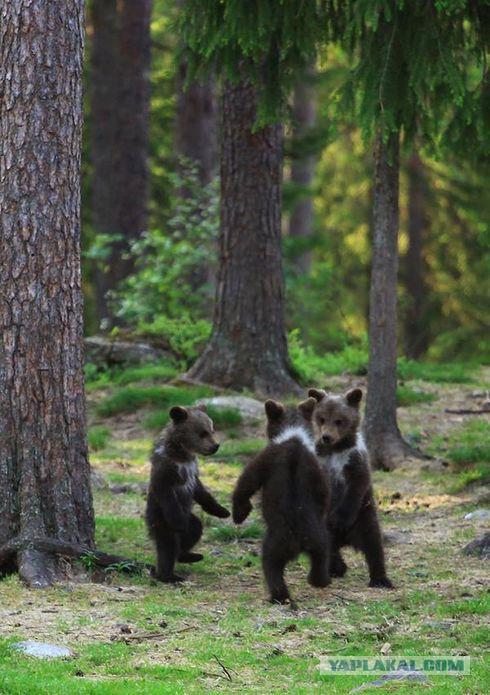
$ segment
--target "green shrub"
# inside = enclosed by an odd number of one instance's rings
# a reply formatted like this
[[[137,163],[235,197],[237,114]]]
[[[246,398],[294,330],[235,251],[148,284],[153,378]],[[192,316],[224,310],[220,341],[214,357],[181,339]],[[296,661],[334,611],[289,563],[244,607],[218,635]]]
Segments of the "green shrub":
[[[179,371],[176,365],[168,362],[158,362],[160,363],[146,364],[119,370],[114,374],[113,383],[123,386],[144,381],[166,381],[175,377]]]
[[[159,386],[147,387],[126,386],[119,389],[99,403],[96,409],[97,416],[108,417],[121,413],[131,413],[143,407],[152,407],[166,410],[174,405],[190,405],[200,398],[212,395],[212,391],[208,387],[180,388],[172,386]]]
[[[340,351],[326,354],[321,356],[316,354],[311,347],[303,344],[299,336],[299,331],[293,330],[289,335],[289,356],[294,371],[301,383],[320,383],[324,377],[348,373],[356,375],[363,375],[367,373],[367,349],[365,345],[349,345]]]
[[[413,389],[405,385],[401,385],[397,387],[397,405],[406,407],[422,403],[430,402],[434,401],[437,397],[435,394]]]
[[[153,321],[154,317],[164,316],[179,320],[183,315],[195,320],[210,316],[210,287],[199,279],[211,269],[216,262],[216,241],[219,229],[219,196],[217,179],[205,187],[200,183],[197,166],[189,162],[182,162],[185,174],[173,176],[174,197],[171,216],[164,230],[156,229],[149,231],[132,244],[130,254],[134,260],[136,269],[113,298],[117,315],[127,323],[138,328],[141,324]]]
[[[93,451],[99,451],[105,448],[110,437],[111,433],[107,427],[103,426],[93,426],[88,429],[88,440],[89,448]]]
[[[402,380],[413,380],[417,379],[434,383],[469,383],[473,381],[472,373],[475,371],[475,365],[468,363],[446,363],[442,364],[418,362],[401,356],[398,361],[398,377]]]
[[[139,321],[137,328],[139,335],[158,339],[159,343],[170,349],[182,363],[183,368],[189,366],[199,355],[206,343],[211,333],[212,323],[205,319],[197,319],[187,313],[183,312],[179,318],[170,318],[160,314],[150,321]]]

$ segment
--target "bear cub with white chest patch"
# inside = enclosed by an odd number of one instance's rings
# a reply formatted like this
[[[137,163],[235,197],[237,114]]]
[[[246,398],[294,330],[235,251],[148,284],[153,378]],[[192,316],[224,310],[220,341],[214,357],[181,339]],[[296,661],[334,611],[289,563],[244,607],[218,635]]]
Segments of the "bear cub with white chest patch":
[[[284,572],[287,564],[303,552],[309,555],[311,568],[308,577],[309,584],[316,587],[325,587],[330,583],[329,568],[329,538],[326,520],[328,511],[329,496],[328,483],[320,468],[317,460],[311,419],[316,402],[312,397],[294,407],[286,407],[279,403],[271,400],[266,401],[267,433],[270,443],[244,470],[237,483],[233,495],[233,518],[236,523],[242,523],[252,510],[251,497],[261,489],[262,495],[262,513],[267,528],[262,547],[262,562],[264,575],[269,589],[271,602],[285,603],[291,599],[284,578]]]
[[[146,511],[146,520],[149,533],[156,545],[157,561],[155,577],[163,582],[176,582],[183,581],[182,577],[174,573],[175,562],[192,563],[203,559],[202,555],[190,551],[202,536],[202,524],[198,517],[191,513],[194,500],[208,513],[219,518],[227,518],[231,513],[219,504],[199,479],[196,455],[210,456],[218,450],[219,445],[214,438],[214,426],[204,406],[187,408],[176,406],[169,410],[171,421],[162,432],[154,447],[151,459],[152,466]]]
[[[383,543],[372,486],[367,448],[360,430],[360,415],[359,408],[363,392],[359,389],[353,389],[344,396],[336,396],[317,389],[310,389],[307,394],[317,401],[314,413],[314,422],[316,434],[316,449],[322,467],[329,481],[332,491],[332,504],[328,522],[332,533],[332,550],[330,572],[333,577],[342,577],[348,568],[339,552],[342,547],[351,546],[363,552],[369,569],[369,587],[394,588],[386,574]]]

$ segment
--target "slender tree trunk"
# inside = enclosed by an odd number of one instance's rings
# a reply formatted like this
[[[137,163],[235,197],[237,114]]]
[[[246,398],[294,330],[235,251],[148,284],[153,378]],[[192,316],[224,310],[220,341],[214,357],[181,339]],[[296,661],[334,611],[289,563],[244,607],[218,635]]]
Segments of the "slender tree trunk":
[[[15,537],[29,538],[40,535],[94,547],[94,523],[85,432],[82,343],[82,297],[80,275],[80,166],[82,111],[83,0],[0,0],[0,428],[0,547]],[[16,569],[31,586],[46,586],[54,579],[58,566],[43,551],[23,546],[1,570]]]
[[[189,373],[190,377],[221,386],[252,389],[262,393],[287,393],[296,386],[289,373],[284,313],[284,290],[282,270],[281,233],[282,126],[277,124],[253,132],[256,114],[256,96],[254,88],[243,81],[235,87],[228,83],[224,88],[221,159],[221,207],[220,262],[213,330],[209,344]]]
[[[149,154],[150,38],[151,0],[93,0],[92,90],[92,157],[94,169],[93,196],[94,226],[98,234],[117,236],[106,264],[108,268],[96,270],[97,315],[104,328],[113,325],[114,319],[108,300],[108,292],[114,290],[133,271],[133,260],[124,257],[131,242],[139,237],[148,225],[149,178],[148,159]]]
[[[217,109],[214,80],[210,78],[202,82],[192,82],[186,86],[187,70],[187,61],[183,58],[179,61],[177,77],[176,134],[176,149],[178,157],[189,161],[197,166],[200,181],[203,186],[209,184],[217,173],[218,154],[217,131]],[[185,5],[185,0],[179,0],[179,6]],[[180,161],[177,166],[182,167]]]
[[[427,189],[424,166],[417,152],[413,152],[408,164],[409,184],[408,217],[408,248],[405,260],[404,275],[409,304],[405,317],[405,351],[407,356],[418,360],[428,349],[429,337],[428,329],[425,319],[425,313],[427,297],[426,266],[424,255],[424,242],[427,225],[426,207]]]
[[[396,407],[397,367],[397,283],[398,261],[399,197],[399,133],[390,136],[386,144],[377,135],[374,151],[374,230],[370,294],[368,386],[364,427],[373,468],[394,469],[396,458],[409,452],[410,448],[402,438],[397,424]]]
[[[316,123],[316,105],[314,88],[308,81],[308,77],[311,76],[312,70],[310,70],[304,80],[297,82],[294,90],[292,116],[294,125],[293,134],[293,139],[302,139]],[[303,193],[295,205],[290,216],[289,229],[289,234],[303,243],[307,242],[312,237],[314,215],[312,197],[310,193]],[[293,158],[291,166],[291,181],[295,186],[307,189],[312,185],[315,173],[316,161],[316,156],[311,154],[307,156]],[[311,251],[302,249],[295,259],[295,266],[297,270],[305,274],[309,272],[311,264]]]

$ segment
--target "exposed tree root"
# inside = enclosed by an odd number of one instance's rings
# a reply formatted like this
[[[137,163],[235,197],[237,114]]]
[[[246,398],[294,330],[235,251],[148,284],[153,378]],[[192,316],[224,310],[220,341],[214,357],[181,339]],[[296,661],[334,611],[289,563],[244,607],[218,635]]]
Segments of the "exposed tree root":
[[[0,571],[16,566],[22,579],[32,588],[41,588],[51,585],[55,579],[54,565],[51,560],[50,556],[59,555],[76,558],[86,557],[96,566],[106,568],[114,566],[120,571],[129,572],[154,571],[154,566],[148,563],[138,562],[134,560],[92,549],[85,546],[47,537],[25,537],[19,536],[0,547]]]

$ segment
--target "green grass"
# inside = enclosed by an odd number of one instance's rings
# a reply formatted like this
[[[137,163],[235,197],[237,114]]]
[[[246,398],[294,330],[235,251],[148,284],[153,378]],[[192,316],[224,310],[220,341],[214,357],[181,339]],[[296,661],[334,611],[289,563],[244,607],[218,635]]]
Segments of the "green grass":
[[[216,428],[221,429],[227,429],[238,426],[242,424],[242,418],[241,414],[237,409],[231,408],[216,408],[208,405],[207,410],[208,414],[213,421]],[[143,420],[143,426],[147,429],[153,431],[158,431],[162,429],[168,424],[169,418],[167,411],[157,411],[148,414]]]
[[[474,374],[477,367],[470,363],[446,363],[442,364],[421,362],[402,357],[398,359],[397,367],[398,369],[398,377],[403,380],[421,380],[433,383],[473,383],[475,379]]]
[[[397,406],[401,406],[405,407],[417,405],[421,403],[428,403],[436,400],[437,396],[434,394],[430,393],[404,385],[399,385],[397,388]]]
[[[482,484],[490,482],[490,427],[486,421],[480,420],[471,420],[465,424],[452,430],[449,435],[435,435],[427,445],[428,452],[441,458],[449,460],[453,465],[453,471],[443,474],[447,491],[451,493],[457,493],[465,489],[468,485],[477,483]]]
[[[93,426],[88,429],[88,441],[90,450],[96,452],[105,449],[111,435],[109,428],[102,426]]]
[[[85,373],[86,391],[91,392],[101,389],[109,388],[115,385],[124,386],[131,384],[143,382],[166,382],[178,375],[179,371],[178,367],[174,364],[170,362],[156,362],[158,363],[144,364],[125,368],[120,366],[103,369],[99,369],[96,365],[88,363],[85,367]]]
[[[220,460],[227,462],[234,462],[237,460],[249,458],[253,456],[263,449],[266,443],[265,438],[243,438],[238,440],[225,440],[221,445],[218,456]]]
[[[309,347],[303,345],[297,332],[293,331],[289,337],[289,355],[294,372],[301,383],[321,385],[323,378],[344,374],[363,376],[367,375],[368,361],[367,347],[363,345],[352,345],[344,347],[341,351],[330,352],[320,355],[316,353]],[[475,379],[474,374],[478,366],[470,363],[434,363],[420,362],[402,357],[398,361],[398,375],[401,380],[421,380],[433,383],[472,383]]]
[[[209,387],[182,388],[171,386],[154,386],[148,387],[127,386],[116,389],[96,406],[96,414],[101,417],[110,417],[117,414],[134,412],[142,407],[149,407],[167,409],[174,405],[192,405],[197,399],[212,395],[212,391]]]

